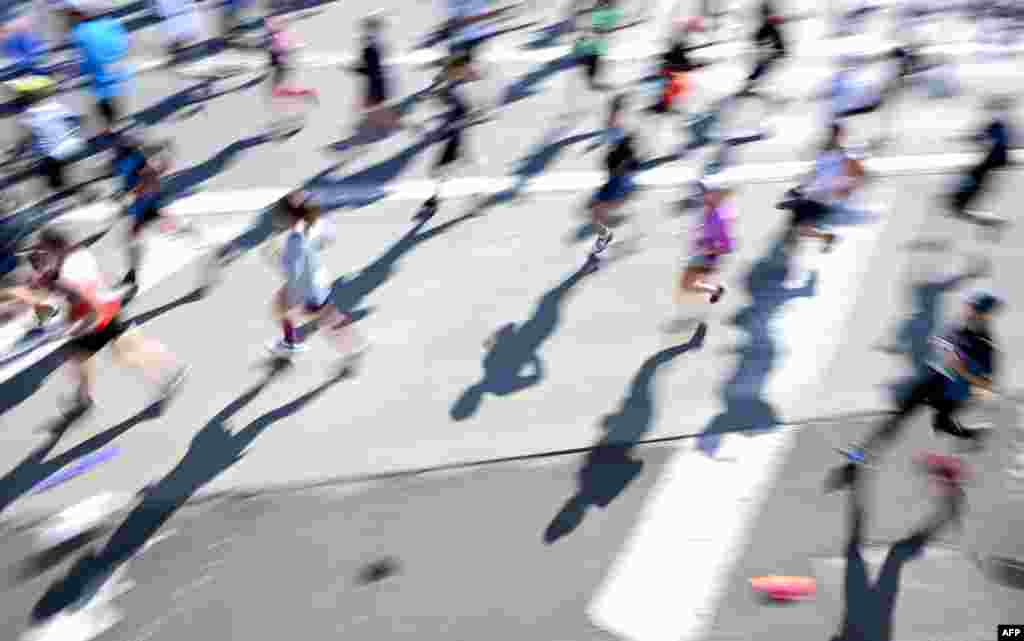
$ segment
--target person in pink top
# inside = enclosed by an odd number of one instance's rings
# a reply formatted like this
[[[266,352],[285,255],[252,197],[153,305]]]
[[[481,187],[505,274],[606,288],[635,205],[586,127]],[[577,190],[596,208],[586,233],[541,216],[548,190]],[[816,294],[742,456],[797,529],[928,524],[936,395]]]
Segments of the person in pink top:
[[[725,293],[725,287],[718,282],[717,277],[724,257],[733,251],[735,244],[732,233],[732,227],[735,217],[734,209],[728,200],[730,193],[724,184],[718,182],[704,181],[701,185],[704,197],[704,207],[699,226],[695,230],[693,254],[688,257],[676,290],[675,303],[679,309],[690,295],[707,295],[711,304],[717,303]],[[682,331],[689,323],[680,317],[670,324],[671,331]]]
[[[271,100],[276,112],[275,120],[271,127],[272,133],[286,136],[296,132],[304,126],[305,120],[302,110],[302,103],[318,104],[318,92],[314,89],[295,85],[293,81],[298,51],[305,45],[295,38],[289,28],[289,22],[283,17],[270,17],[266,21],[270,75]]]

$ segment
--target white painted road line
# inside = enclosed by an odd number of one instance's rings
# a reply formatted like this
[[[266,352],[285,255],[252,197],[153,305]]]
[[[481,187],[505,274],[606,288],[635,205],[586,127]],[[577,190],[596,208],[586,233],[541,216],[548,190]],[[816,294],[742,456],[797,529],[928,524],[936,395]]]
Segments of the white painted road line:
[[[139,273],[139,290],[140,294],[153,288],[210,250],[210,245],[227,242],[241,235],[249,226],[250,220],[241,219],[228,224],[221,224],[204,228],[204,239],[208,246],[202,249],[196,249],[184,242],[165,239],[160,237],[154,238],[147,248],[145,261]],[[52,343],[0,368],[0,385],[19,373],[56,351],[65,344],[66,340]]]
[[[764,500],[795,441],[797,430],[786,428],[762,435],[723,435],[724,446],[712,458],[695,447],[677,453],[667,465],[630,538],[589,607],[588,614],[596,625],[632,641],[698,641],[706,634],[735,563],[749,541],[750,531]],[[777,408],[805,393],[833,358],[842,331],[886,224],[884,219],[867,227],[843,229],[844,241],[827,261],[818,265],[818,286],[813,297],[798,297],[786,303],[778,317],[778,353],[784,358],[769,379],[764,399]],[[749,425],[736,428],[759,429],[772,426]]]
[[[167,208],[171,214],[186,217],[249,213],[264,209],[285,195],[290,188],[281,187],[203,192],[174,202]],[[980,160],[981,154],[961,153],[871,158],[866,162],[867,168],[873,175],[883,176],[912,174],[947,173],[966,167]],[[410,180],[380,186],[350,187],[316,190],[327,207],[343,206],[345,202],[378,196],[382,201],[422,200],[434,194],[435,182],[427,180]],[[805,176],[812,166],[810,162],[746,163],[727,170],[727,179],[739,183],[769,183],[796,180]],[[596,189],[605,181],[605,174],[595,171],[547,172],[532,179],[525,188],[525,192],[538,194],[568,192]],[[511,188],[519,179],[512,177],[466,177],[449,180],[444,187],[446,196],[454,198],[493,195]],[[641,173],[636,178],[637,185],[648,188],[672,188],[692,182],[697,179],[696,169],[690,166],[674,165]],[[121,210],[107,203],[99,203],[71,211],[60,219],[67,222],[101,222],[114,220]],[[1024,151],[1013,151],[1010,158],[1016,163],[1024,162]]]

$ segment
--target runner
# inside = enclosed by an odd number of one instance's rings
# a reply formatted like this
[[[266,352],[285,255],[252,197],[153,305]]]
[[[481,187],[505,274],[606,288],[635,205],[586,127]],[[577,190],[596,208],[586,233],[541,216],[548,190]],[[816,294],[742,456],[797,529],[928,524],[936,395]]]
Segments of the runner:
[[[732,233],[735,217],[735,207],[728,201],[732,194],[722,180],[706,179],[701,184],[704,201],[704,210],[700,225],[696,230],[693,253],[684,266],[675,294],[675,302],[678,312],[682,312],[687,298],[692,295],[707,296],[710,304],[719,302],[727,289],[717,281],[720,272],[722,260],[734,250],[735,244]],[[680,316],[669,324],[670,332],[682,331],[690,321]]]
[[[272,110],[276,112],[275,120],[270,129],[273,134],[283,138],[302,129],[305,118],[302,112],[309,101],[318,105],[318,96],[316,90],[291,84],[294,76],[297,52],[305,46],[293,37],[289,30],[289,23],[285,18],[279,17],[267,18],[269,68],[271,69],[270,85]]]
[[[790,254],[797,254],[802,239],[814,239],[824,242],[822,250],[825,254],[831,250],[838,238],[836,234],[825,227],[826,220],[834,208],[844,203],[863,182],[864,174],[862,164],[851,156],[844,148],[845,128],[837,123],[830,126],[828,140],[816,159],[814,173],[809,185],[792,190],[790,194],[796,196],[794,200],[780,204],[780,208],[791,208],[792,212],[786,243]],[[792,269],[794,277],[787,282],[787,286],[800,288],[806,280],[807,273],[797,269]]]
[[[605,91],[613,88],[602,81],[604,64],[604,60],[608,52],[610,34],[621,28],[620,24],[623,18],[623,11],[619,8],[617,0],[597,0],[591,14],[591,25],[576,42],[575,51],[583,66],[588,87],[595,91]]]
[[[350,317],[337,309],[331,300],[332,283],[321,261],[321,253],[335,241],[335,231],[333,225],[321,219],[319,207],[305,190],[297,190],[286,198],[285,205],[292,220],[292,228],[285,238],[283,248],[275,252],[287,280],[275,296],[273,303],[274,314],[282,329],[282,338],[269,344],[268,349],[278,357],[289,358],[308,349],[297,333],[296,321],[300,316],[317,320],[319,325],[334,337],[333,342],[350,357],[365,348],[365,341],[355,331]]]
[[[54,97],[56,83],[49,78],[34,76],[29,76],[13,83],[19,91],[18,105],[22,111],[18,119],[24,136],[15,155],[19,155],[30,147],[40,159],[39,174],[46,179],[47,186],[57,197],[75,196],[84,204],[91,204],[99,198],[97,192],[84,183],[78,183],[69,179],[68,171],[76,156],[85,150],[85,144],[78,133],[77,116]]]
[[[928,369],[914,384],[906,398],[901,401],[895,413],[858,446],[851,448],[847,453],[849,462],[836,473],[838,479],[851,478],[855,466],[880,456],[883,449],[890,445],[905,426],[908,418],[921,406],[928,405],[934,409],[933,429],[971,442],[978,449],[989,430],[965,428],[954,417],[971,398],[988,399],[992,398],[993,378],[996,368],[996,352],[991,331],[991,318],[1001,308],[1002,302],[991,293],[981,292],[970,297],[966,305],[963,322],[943,337],[932,339],[936,349],[936,357],[929,365]]]
[[[1012,137],[1009,125],[1008,111],[1010,106],[1009,99],[996,98],[990,101],[988,107],[991,114],[991,119],[983,131],[969,138],[976,142],[989,145],[988,151],[982,161],[971,169],[962,180],[959,188],[954,193],[951,199],[950,207],[952,216],[969,218],[973,216],[966,210],[988,185],[990,176],[994,170],[1006,167],[1009,163],[1009,148]]]
[[[777,12],[771,0],[765,0],[761,5],[761,25],[754,35],[754,42],[758,55],[757,61],[744,86],[739,92],[738,96],[749,96],[758,95],[758,89],[763,83],[765,77],[787,56],[787,48],[780,27],[784,20]]]
[[[384,25],[383,18],[377,15],[370,15],[363,22],[363,36],[364,42],[361,63],[353,70],[366,78],[363,106],[367,113],[367,121],[370,127],[378,131],[393,130],[398,124],[400,115],[394,107],[387,104],[392,97],[391,84],[388,79],[383,61],[384,57],[381,36]]]
[[[144,251],[143,233],[149,229],[152,223],[159,221],[161,233],[195,233],[191,225],[163,213],[161,178],[169,170],[171,163],[168,143],[145,145],[141,140],[128,136],[122,135],[117,137],[114,158],[116,170],[123,180],[122,190],[128,194],[131,201],[124,211],[132,220],[127,241],[129,260],[129,269],[121,283],[122,287],[137,288],[138,272],[142,264]],[[126,301],[134,297],[135,291],[125,297]]]
[[[605,163],[608,174],[608,179],[595,195],[589,205],[593,226],[599,231],[590,255],[590,260],[599,257],[614,240],[612,228],[624,221],[615,215],[629,199],[635,190],[633,175],[639,164],[634,136],[626,131],[624,120],[627,103],[625,95],[618,95],[612,99],[606,125],[605,140],[610,147]]]
[[[123,61],[129,51],[129,37],[121,25],[115,18],[94,16],[77,0],[62,0],[65,14],[71,26],[70,37],[81,59],[81,73],[91,80],[90,89],[95,99],[101,122],[100,133],[109,137],[118,122],[124,117],[123,104],[126,83],[130,73]]]
[[[699,67],[689,54],[695,48],[689,44],[689,33],[703,31],[703,23],[700,18],[694,17],[687,20],[678,22],[673,30],[672,40],[668,51],[664,54],[660,70],[662,90],[659,99],[650,109],[654,113],[663,114],[674,112],[677,101],[688,99],[692,92],[692,72]]]
[[[187,369],[162,344],[142,336],[136,329],[126,325],[121,319],[121,302],[118,294],[110,291],[96,259],[88,249],[75,245],[65,232],[49,226],[40,233],[32,260],[40,274],[39,285],[49,293],[57,294],[67,299],[71,306],[69,334],[74,337],[70,344],[73,375],[77,383],[75,399],[65,413],[68,419],[81,417],[94,406],[95,364],[91,358],[111,343],[115,357],[121,364],[139,369],[147,381],[160,389],[158,401],[162,410],[185,380]],[[26,304],[48,306],[49,298],[28,290],[21,290],[17,296]]]
[[[173,56],[177,55],[193,43],[201,39],[203,34],[199,15],[193,0],[154,0],[154,6],[157,13],[160,17],[165,34],[165,45],[169,54]]]
[[[420,220],[428,220],[436,214],[442,201],[442,188],[462,159],[463,154],[464,130],[477,116],[464,95],[462,88],[472,72],[470,60],[464,55],[457,55],[450,60],[446,68],[444,82],[436,91],[437,97],[449,110],[439,136],[445,143],[431,170],[431,177],[436,181],[435,192],[422,206],[414,218]]]

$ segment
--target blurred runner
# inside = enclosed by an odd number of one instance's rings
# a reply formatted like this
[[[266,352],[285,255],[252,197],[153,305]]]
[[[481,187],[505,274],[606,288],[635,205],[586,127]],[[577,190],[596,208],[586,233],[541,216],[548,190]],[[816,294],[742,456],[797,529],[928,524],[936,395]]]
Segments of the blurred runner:
[[[364,100],[363,107],[366,111],[368,124],[374,129],[379,131],[390,130],[397,126],[399,121],[399,114],[396,108],[387,103],[393,98],[392,86],[385,67],[382,34],[384,26],[383,17],[378,15],[372,15],[363,20],[363,44],[361,62],[354,70],[365,77]]]
[[[203,32],[198,12],[193,0],[153,0],[156,11],[160,18],[165,35],[165,45],[170,55],[174,56],[203,37]]]
[[[701,184],[704,201],[704,211],[699,225],[695,231],[693,252],[685,264],[675,292],[675,302],[679,316],[669,324],[669,332],[683,331],[693,321],[704,322],[703,317],[696,319],[687,319],[682,316],[686,299],[694,295],[708,297],[708,302],[715,305],[725,293],[725,287],[717,282],[723,259],[736,248],[732,230],[736,215],[734,206],[729,202],[731,194],[727,186],[718,179],[705,179]]]
[[[83,182],[76,182],[68,176],[70,167],[78,155],[85,150],[85,143],[80,136],[79,117],[54,97],[56,83],[48,77],[27,76],[12,83],[18,93],[18,107],[21,112],[17,121],[23,133],[23,137],[13,153],[17,157],[30,148],[40,159],[38,172],[46,181],[47,186],[57,197],[76,196],[84,205],[97,201],[98,193]]]
[[[583,29],[583,33],[575,44],[575,51],[583,66],[588,87],[595,91],[605,91],[611,89],[612,85],[604,82],[604,61],[609,49],[609,36],[615,31],[621,28],[621,24],[624,15],[616,0],[597,0],[591,12],[591,23],[589,27]]]
[[[285,238],[283,247],[273,254],[280,262],[286,281],[275,296],[273,306],[275,318],[280,322],[283,334],[280,340],[271,343],[267,348],[278,357],[289,358],[306,350],[307,346],[299,337],[295,324],[299,318],[316,319],[321,329],[325,330],[337,348],[348,358],[365,347],[365,342],[355,331],[350,317],[338,310],[331,300],[332,281],[322,264],[321,255],[336,239],[335,227],[321,218],[320,208],[306,191],[298,190],[287,197],[285,203],[293,225]]]
[[[67,299],[71,306],[69,333],[74,339],[69,344],[71,352],[70,363],[77,386],[74,400],[65,413],[70,419],[82,416],[94,406],[95,369],[94,356],[110,343],[115,357],[121,364],[139,369],[146,380],[160,389],[158,401],[162,409],[185,380],[187,369],[162,344],[144,337],[134,328],[128,326],[121,320],[121,299],[119,293],[111,291],[95,257],[88,249],[75,245],[65,232],[51,226],[40,232],[32,261],[40,275],[38,286],[46,292],[57,294]],[[48,298],[30,290],[22,290],[17,295],[25,304],[48,305]]]
[[[861,186],[864,176],[863,166],[844,148],[845,128],[839,123],[830,126],[826,143],[816,158],[813,175],[809,184],[788,192],[794,199],[779,206],[792,210],[786,244],[789,252],[794,259],[786,286],[798,288],[805,284],[809,275],[808,271],[803,269],[798,258],[802,243],[806,239],[823,241],[822,252],[830,251],[838,238],[836,234],[826,228],[827,220],[834,208],[847,200]]]
[[[761,17],[761,25],[755,33],[753,38],[757,53],[757,60],[751,73],[747,78],[746,83],[740,91],[739,96],[759,95],[758,89],[764,84],[765,77],[787,56],[787,48],[780,27],[783,22],[782,16],[778,14],[774,4],[771,0],[765,0],[761,5],[760,11]]]
[[[1011,103],[1008,99],[999,98],[989,101],[990,120],[981,132],[968,138],[975,142],[988,145],[988,149],[983,159],[966,173],[951,199],[951,212],[954,216],[969,217],[968,207],[973,203],[988,185],[993,171],[1006,167],[1009,163],[1009,150],[1012,138],[1008,114]]]
[[[267,19],[269,67],[271,71],[270,84],[272,109],[275,113],[274,120],[270,128],[273,135],[285,137],[302,129],[306,119],[305,112],[308,108],[308,104],[319,104],[318,95],[315,89],[297,86],[293,84],[298,52],[305,46],[290,33],[289,22],[284,17],[273,17]]]
[[[961,411],[971,398],[986,400],[992,399],[993,379],[996,369],[996,350],[991,330],[991,319],[1003,303],[991,293],[979,292],[966,302],[963,321],[944,336],[932,338],[936,356],[928,365],[927,371],[915,382],[907,396],[900,402],[896,412],[858,446],[852,448],[846,453],[850,461],[835,473],[839,479],[850,478],[854,473],[855,466],[879,457],[905,427],[908,418],[919,408],[926,405],[934,409],[933,430],[970,442],[977,449],[990,430],[966,428],[957,421],[954,415]]]
[[[113,133],[116,124],[124,118],[124,100],[125,86],[130,75],[125,59],[129,51],[129,35],[115,18],[94,16],[79,0],[62,0],[65,14],[71,26],[70,39],[79,56],[82,74],[90,79],[90,90],[93,95],[101,122],[100,133],[107,136]]]
[[[163,213],[163,198],[161,179],[171,167],[170,147],[168,143],[147,144],[131,136],[122,135],[117,138],[114,150],[116,174],[122,178],[122,190],[130,200],[125,212],[131,220],[127,242],[129,261],[129,269],[120,286],[137,288],[138,272],[143,262],[144,254],[143,234],[156,222],[160,222],[160,233],[176,234],[196,231],[190,225]],[[126,300],[135,296],[133,291],[126,296]]]
[[[639,165],[635,137],[625,129],[625,114],[628,103],[625,95],[619,95],[612,98],[606,124],[605,141],[609,148],[605,161],[608,178],[592,199],[589,206],[593,226],[597,229],[597,237],[590,253],[590,260],[599,257],[615,239],[611,229],[625,220],[616,215],[636,190],[633,176]]]
[[[463,54],[455,56],[448,62],[443,83],[436,91],[436,96],[444,106],[448,108],[439,136],[445,143],[431,170],[431,176],[436,182],[435,193],[423,203],[415,218],[419,220],[428,220],[436,214],[442,201],[442,191],[444,185],[463,159],[464,130],[477,121],[480,116],[479,111],[474,109],[465,96],[464,87],[472,72],[470,59]]]
[[[654,113],[665,114],[675,111],[679,102],[689,99],[692,94],[694,81],[691,74],[700,66],[692,59],[690,52],[697,48],[690,45],[690,34],[704,30],[703,21],[697,17],[692,17],[686,20],[676,22],[673,29],[671,43],[662,60],[660,69],[661,83],[661,90],[659,98],[651,108]]]
[[[0,43],[2,43],[2,55],[12,61],[12,75],[16,77],[22,75],[31,75],[42,76],[47,75],[46,59],[47,51],[47,45],[45,39],[40,32],[32,15],[22,15],[0,26]]]

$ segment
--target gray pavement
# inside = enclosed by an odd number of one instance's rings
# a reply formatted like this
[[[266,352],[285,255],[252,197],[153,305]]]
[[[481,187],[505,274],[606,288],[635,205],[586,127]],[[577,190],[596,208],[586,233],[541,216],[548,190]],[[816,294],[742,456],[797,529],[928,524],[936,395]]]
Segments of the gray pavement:
[[[737,196],[739,247],[722,274],[728,290],[701,341],[663,334],[679,262],[687,254],[689,219],[670,216],[677,190],[645,190],[631,205],[638,247],[595,274],[578,273],[590,241],[581,233],[584,191],[529,194],[467,219],[473,198],[453,198],[429,224],[412,223],[417,201],[394,199],[334,214],[341,239],[326,255],[340,306],[356,313],[374,345],[354,377],[337,379],[337,358],[325,344],[274,376],[263,365],[263,345],[276,335],[267,310],[278,278],[258,251],[249,252],[227,270],[225,284],[204,301],[191,295],[202,278],[202,251],[166,247],[151,263],[151,286],[128,311],[195,368],[184,395],[163,418],[146,412],[150,391],[124,371],[102,371],[98,409],[44,455],[36,449],[66,387],[59,352],[1,384],[0,521],[46,513],[103,491],[148,491],[146,501],[123,520],[109,550],[139,552],[126,571],[135,586],[115,602],[126,618],[106,636],[112,639],[179,638],[190,631],[213,639],[291,632],[300,619],[315,639],[339,631],[364,637],[613,639],[592,624],[588,606],[645,516],[663,470],[703,432],[727,449],[743,430],[792,429],[793,446],[750,525],[754,536],[728,567],[712,624],[699,639],[752,639],[768,628],[795,639],[828,638],[842,617],[843,495],[821,495],[823,472],[837,461],[831,452],[868,429],[864,418],[890,406],[893,385],[911,373],[924,336],[958,311],[956,301],[971,287],[988,286],[1012,296],[1023,241],[1013,225],[996,245],[937,211],[935,200],[952,176],[921,174],[910,161],[905,175],[875,179],[863,198],[880,216],[840,226],[843,239],[805,289],[783,290],[787,268],[775,249],[784,215],[771,207],[787,186],[765,178],[741,186]],[[1003,403],[975,411],[1001,430],[990,453],[974,461],[980,477],[968,490],[971,509],[964,535],[947,531],[926,557],[907,566],[893,640],[986,638],[996,623],[1010,623],[1021,593],[980,575],[969,555],[1018,557],[1019,496],[1008,492],[1017,423],[1015,410]],[[319,148],[347,134],[357,85],[338,70],[305,69],[301,79],[320,88],[324,102],[306,130],[283,145],[260,141],[265,88],[253,87],[210,100],[201,113],[181,120],[160,117],[189,105],[149,109],[158,135],[174,135],[179,152],[175,191],[235,192],[300,185],[333,163]],[[603,98],[585,97],[586,115],[558,132],[571,73],[565,71],[470,134],[471,176],[500,178],[543,140],[570,140],[539,155],[545,177],[576,185],[575,173],[600,167],[581,135],[597,127]],[[971,124],[978,94],[1017,82],[1009,64],[964,68],[972,94],[938,103],[910,97],[898,112],[898,140],[887,154],[912,157],[962,150],[943,136]],[[921,417],[881,478],[870,521],[869,543],[885,547],[907,534],[927,508],[927,492],[906,462],[917,450],[937,447]],[[434,150],[401,133],[316,185],[366,172],[398,182],[423,179]],[[742,162],[761,171],[802,157],[816,136],[810,106],[789,105],[776,137],[743,149]],[[765,573],[811,573],[820,581],[817,601],[791,608],[767,608],[751,599],[745,579]],[[40,598],[70,568],[65,566],[5,594],[0,617],[13,639]],[[70,460],[112,442],[121,447],[120,458],[45,494],[28,496],[31,487]],[[1019,310],[1012,304],[997,325],[1005,388],[1020,388]],[[158,71],[135,79],[134,109],[150,108],[187,83]],[[335,51],[327,25],[354,21],[354,8],[331,5],[328,13],[302,24],[311,47]],[[782,90],[803,96],[828,68],[803,60],[781,75]],[[200,217],[207,235],[222,240],[240,234],[258,213]],[[499,74],[478,91],[490,96],[543,63],[492,62]],[[711,519],[717,488],[692,487],[679,508]],[[540,455],[533,458],[375,481],[342,482],[440,466]],[[124,267],[118,232],[95,245],[105,269],[117,275]],[[743,68],[728,64],[701,76],[710,95],[730,88]],[[368,563],[396,558],[398,574],[365,587],[357,579]],[[1001,212],[1023,178],[1017,170],[1006,173],[988,205]],[[604,444],[673,439],[623,452],[548,454]],[[425,5],[401,14],[403,41],[428,21]],[[183,500],[239,490],[255,496],[179,508]],[[426,84],[429,73],[401,67],[403,94]],[[646,64],[627,60],[612,67],[617,81],[642,76]],[[673,145],[638,115],[638,123],[660,153]],[[26,555],[24,540],[2,541],[8,559]],[[315,491],[263,495],[264,490],[319,484]],[[485,343],[508,323],[517,324],[494,348]],[[574,525],[580,503],[600,503]],[[986,273],[956,279],[981,263],[988,257]],[[949,613],[938,623],[930,616],[937,602]],[[252,590],[253,568],[269,580]]]

